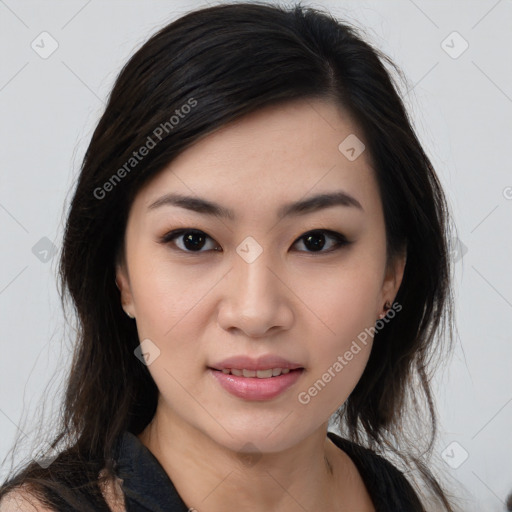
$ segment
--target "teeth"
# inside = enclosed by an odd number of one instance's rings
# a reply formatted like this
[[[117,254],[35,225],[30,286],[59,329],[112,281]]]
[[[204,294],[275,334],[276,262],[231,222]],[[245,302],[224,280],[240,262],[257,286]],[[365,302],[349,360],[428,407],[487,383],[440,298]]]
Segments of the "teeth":
[[[239,369],[222,369],[223,374],[231,374],[235,376],[241,376],[245,377],[252,378],[256,377],[261,379],[274,377],[278,376],[282,374],[288,374],[291,369],[273,368],[271,369],[261,370],[253,371],[255,370]]]
[[[259,370],[256,372],[256,376],[259,378],[267,378],[272,377],[272,369],[267,369],[269,370]]]

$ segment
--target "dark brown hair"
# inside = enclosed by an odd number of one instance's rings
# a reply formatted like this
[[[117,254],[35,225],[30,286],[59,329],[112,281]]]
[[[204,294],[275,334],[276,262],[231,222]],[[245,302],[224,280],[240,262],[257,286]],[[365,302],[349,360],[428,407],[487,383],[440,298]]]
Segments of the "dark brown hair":
[[[400,72],[391,60],[361,37],[356,29],[321,11],[299,5],[287,8],[257,3],[233,3],[193,11],[160,29],[133,55],[120,72],[85,155],[67,218],[59,270],[62,305],[70,296],[79,327],[57,435],[50,442],[61,453],[46,470],[33,460],[0,488],[0,497],[22,483],[30,484],[37,496],[46,504],[57,509],[70,505],[78,510],[109,511],[98,486],[98,472],[105,467],[114,475],[113,452],[116,439],[124,429],[138,435],[153,418],[159,392],[146,366],[133,354],[139,342],[135,323],[124,314],[115,282],[115,264],[123,255],[125,225],[131,204],[141,186],[169,164],[181,151],[227,123],[260,108],[294,99],[328,98],[348,111],[364,132],[383,203],[389,257],[406,248],[408,261],[396,300],[404,309],[376,335],[369,360],[358,384],[336,415],[343,436],[383,453],[394,453],[409,468],[416,468],[445,511],[453,510],[446,493],[425,463],[436,437],[436,414],[429,383],[436,356],[442,357],[446,340],[451,349],[451,295],[448,238],[449,224],[447,204],[437,176],[413,129],[391,71]],[[148,154],[128,169],[125,164],[159,127],[168,127]],[[176,123],[169,120],[192,100],[197,104]],[[418,432],[425,426],[428,434],[424,439]],[[419,406],[426,403],[427,416]]]

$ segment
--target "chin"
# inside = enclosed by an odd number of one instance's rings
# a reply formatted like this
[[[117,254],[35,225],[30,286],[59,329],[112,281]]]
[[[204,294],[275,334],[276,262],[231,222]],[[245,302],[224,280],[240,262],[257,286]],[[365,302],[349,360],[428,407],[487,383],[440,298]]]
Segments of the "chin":
[[[290,419],[296,415],[287,413],[273,416],[272,420],[259,418],[252,415],[244,420],[238,416],[234,422],[223,422],[223,428],[216,424],[215,430],[207,429],[203,433],[225,448],[234,452],[245,453],[275,453],[283,451],[299,443],[311,433],[306,427],[303,420],[298,424],[292,424],[283,419],[289,414]]]

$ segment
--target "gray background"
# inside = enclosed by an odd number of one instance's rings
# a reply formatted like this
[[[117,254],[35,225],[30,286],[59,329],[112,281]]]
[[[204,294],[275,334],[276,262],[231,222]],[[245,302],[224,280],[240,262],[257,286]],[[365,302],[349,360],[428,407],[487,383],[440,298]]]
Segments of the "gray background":
[[[302,3],[330,9],[334,14],[364,28],[369,40],[389,54],[401,67],[411,83],[402,91],[419,135],[445,186],[457,225],[459,238],[456,271],[456,306],[458,333],[454,357],[434,379],[442,436],[435,450],[441,471],[461,484],[468,511],[502,511],[507,491],[512,490],[512,271],[512,176],[510,158],[512,139],[512,2],[507,0],[442,2],[407,0],[403,1],[330,1]],[[0,72],[0,233],[1,237],[0,294],[0,319],[2,342],[0,365],[0,459],[7,453],[19,428],[30,439],[37,425],[33,417],[45,397],[48,422],[55,413],[72,345],[72,330],[64,331],[55,278],[65,210],[85,149],[114,80],[125,61],[153,32],[181,14],[207,3],[174,1],[0,1],[0,37],[2,61]],[[53,44],[59,46],[47,59],[39,56]]]

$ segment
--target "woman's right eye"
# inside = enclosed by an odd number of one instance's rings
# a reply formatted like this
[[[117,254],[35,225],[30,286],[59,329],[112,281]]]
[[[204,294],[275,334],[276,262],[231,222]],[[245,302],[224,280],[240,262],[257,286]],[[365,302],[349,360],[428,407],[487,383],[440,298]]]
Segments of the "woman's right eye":
[[[179,229],[177,230],[173,230],[162,237],[161,242],[165,244],[171,243],[176,246],[178,250],[185,252],[207,252],[201,250],[205,245],[206,240],[208,239],[214,242],[214,240],[202,231],[194,229]],[[220,251],[218,244],[212,248],[215,251]]]

